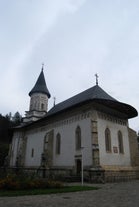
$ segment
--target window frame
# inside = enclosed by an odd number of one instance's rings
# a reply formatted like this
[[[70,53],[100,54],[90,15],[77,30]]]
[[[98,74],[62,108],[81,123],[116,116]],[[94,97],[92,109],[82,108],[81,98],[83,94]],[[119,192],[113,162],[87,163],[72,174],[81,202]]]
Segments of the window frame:
[[[81,134],[81,130],[80,126],[77,126],[75,132],[75,140],[76,150],[81,150],[82,143]]]
[[[57,133],[56,138],[56,154],[59,155],[61,154],[61,137],[60,133]]]
[[[118,144],[119,150],[119,154],[124,154],[124,149],[123,140],[123,136],[121,131],[119,129],[118,134]]]
[[[34,148],[32,148],[31,151],[31,158],[35,157],[34,156]]]
[[[106,151],[107,153],[111,153],[112,152],[111,139],[111,132],[109,128],[107,127],[105,130],[105,145]]]

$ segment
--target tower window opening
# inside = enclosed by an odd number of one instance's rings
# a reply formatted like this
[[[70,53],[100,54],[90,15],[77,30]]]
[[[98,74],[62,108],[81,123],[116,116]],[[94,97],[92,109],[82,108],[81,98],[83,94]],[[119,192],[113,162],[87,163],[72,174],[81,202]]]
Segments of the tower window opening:
[[[41,110],[44,110],[44,104],[42,102],[41,106]]]

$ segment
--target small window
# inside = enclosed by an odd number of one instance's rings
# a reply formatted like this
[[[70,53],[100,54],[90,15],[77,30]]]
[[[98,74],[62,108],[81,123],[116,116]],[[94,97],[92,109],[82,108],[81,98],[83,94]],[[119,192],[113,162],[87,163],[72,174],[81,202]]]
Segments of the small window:
[[[76,143],[76,150],[80,150],[81,148],[81,128],[78,126],[76,129],[75,135]]]
[[[44,138],[44,151],[47,150],[48,146],[49,137],[49,133],[47,133]]]
[[[41,106],[41,110],[44,110],[44,104],[42,102]]]
[[[34,148],[32,148],[31,153],[31,157],[34,157]]]
[[[35,100],[34,105],[35,110],[37,106],[37,102]]]
[[[58,133],[56,137],[56,154],[60,154],[61,148],[61,135]]]
[[[109,129],[107,128],[106,127],[105,134],[105,142],[106,152],[111,152],[111,134]]]
[[[122,132],[120,131],[118,131],[118,141],[119,149],[119,153],[123,154],[124,152],[123,143],[123,139]]]

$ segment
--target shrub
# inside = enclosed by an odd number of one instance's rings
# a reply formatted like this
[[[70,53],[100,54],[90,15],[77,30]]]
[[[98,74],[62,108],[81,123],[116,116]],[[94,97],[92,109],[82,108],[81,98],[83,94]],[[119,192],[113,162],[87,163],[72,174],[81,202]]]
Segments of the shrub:
[[[3,179],[0,179],[0,189],[11,190],[29,189],[36,189],[53,188],[59,188],[63,187],[63,183],[58,181],[48,180],[37,178],[25,177],[14,175],[9,175]]]
[[[11,176],[7,176],[6,178],[0,180],[0,189],[12,190],[16,190],[20,188],[20,182],[19,184],[18,180],[16,180],[14,176],[10,175]]]
[[[59,188],[63,187],[63,183],[59,181],[48,180],[47,183],[47,187],[50,188]]]

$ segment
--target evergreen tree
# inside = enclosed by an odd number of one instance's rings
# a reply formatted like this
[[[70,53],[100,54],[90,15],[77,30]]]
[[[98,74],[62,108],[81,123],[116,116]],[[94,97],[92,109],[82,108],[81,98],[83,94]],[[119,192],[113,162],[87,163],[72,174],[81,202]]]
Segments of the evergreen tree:
[[[3,117],[0,113],[0,166],[3,166],[5,161],[6,156],[7,157],[9,149],[9,145],[11,141],[12,137],[12,127],[14,127],[20,124],[22,119],[22,117],[19,112],[16,112],[12,118],[12,114],[11,112],[9,113],[4,116]]]
[[[14,115],[12,119],[14,126],[20,125],[21,121],[22,121],[22,117],[20,113],[17,111]]]
[[[12,126],[12,122],[10,116],[11,116],[10,113],[5,116],[5,117],[0,114],[0,166],[3,166],[5,161],[6,156],[7,157],[9,149],[9,145],[11,141],[12,135],[10,129]]]

